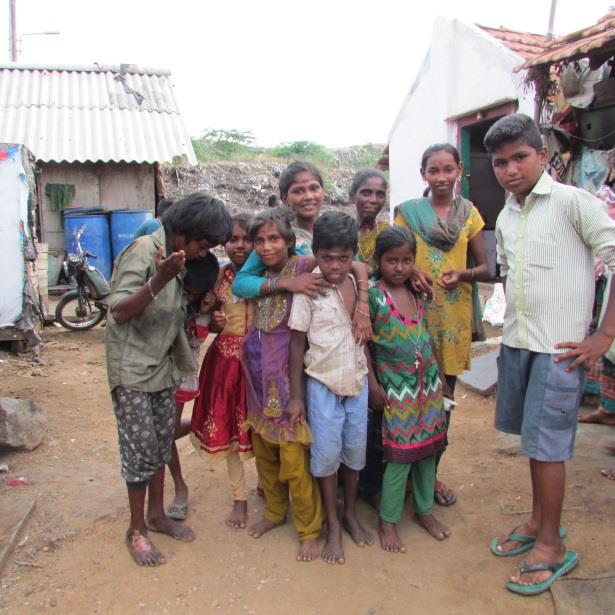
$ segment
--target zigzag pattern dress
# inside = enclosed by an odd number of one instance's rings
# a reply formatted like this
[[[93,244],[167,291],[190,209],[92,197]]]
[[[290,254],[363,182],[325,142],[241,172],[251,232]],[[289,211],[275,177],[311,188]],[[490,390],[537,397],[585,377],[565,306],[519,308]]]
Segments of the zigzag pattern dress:
[[[412,463],[441,452],[446,444],[446,426],[442,387],[437,362],[432,350],[421,298],[415,295],[418,308],[415,318],[407,318],[398,311],[392,298],[380,282],[369,290],[370,315],[374,334],[370,346],[377,377],[388,398],[388,406],[384,411],[382,431],[384,460],[402,463]]]

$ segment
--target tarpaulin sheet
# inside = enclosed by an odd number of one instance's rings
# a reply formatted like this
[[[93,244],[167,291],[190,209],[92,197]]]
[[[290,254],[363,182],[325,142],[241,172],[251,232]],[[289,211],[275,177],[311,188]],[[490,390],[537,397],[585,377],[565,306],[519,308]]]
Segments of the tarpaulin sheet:
[[[29,189],[22,161],[22,146],[0,147],[0,327],[11,326],[22,316],[25,274],[23,248],[24,234],[28,232],[27,209]]]

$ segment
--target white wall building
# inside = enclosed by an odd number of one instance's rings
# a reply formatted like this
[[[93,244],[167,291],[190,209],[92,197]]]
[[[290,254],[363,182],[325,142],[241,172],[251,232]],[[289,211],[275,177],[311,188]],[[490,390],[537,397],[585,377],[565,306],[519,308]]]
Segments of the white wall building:
[[[466,24],[456,19],[438,18],[434,24],[432,40],[420,70],[405,99],[389,135],[390,202],[393,207],[409,199],[421,196],[425,187],[419,172],[422,153],[429,146],[436,143],[448,142],[458,147],[465,165],[463,194],[475,202],[486,222],[486,229],[493,229],[497,215],[504,202],[504,196],[496,181],[489,161],[482,146],[482,138],[490,126],[500,117],[514,111],[521,111],[533,116],[534,104],[533,91],[524,84],[524,72],[514,73],[513,69],[543,49],[544,36],[515,32],[501,28],[491,28]],[[486,233],[487,246],[494,249],[494,238]]]

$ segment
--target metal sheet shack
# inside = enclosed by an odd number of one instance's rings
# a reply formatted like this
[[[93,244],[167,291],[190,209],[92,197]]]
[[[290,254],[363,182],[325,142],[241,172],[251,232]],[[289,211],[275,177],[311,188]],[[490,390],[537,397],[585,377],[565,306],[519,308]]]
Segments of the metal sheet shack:
[[[190,138],[183,124],[169,71],[143,68],[132,65],[110,66],[48,66],[11,64],[0,66],[0,142],[25,144],[36,158],[38,193],[38,237],[49,249],[49,282],[56,283],[65,247],[62,217],[64,209],[102,205],[105,210],[129,209],[152,209],[163,191],[158,164],[182,156],[191,164],[197,164]]]
[[[549,152],[549,172],[558,181],[578,186],[596,194],[604,184],[615,184],[615,7],[595,24],[548,42],[542,52],[527,60],[517,71],[527,71],[527,79],[536,93],[536,112]]]

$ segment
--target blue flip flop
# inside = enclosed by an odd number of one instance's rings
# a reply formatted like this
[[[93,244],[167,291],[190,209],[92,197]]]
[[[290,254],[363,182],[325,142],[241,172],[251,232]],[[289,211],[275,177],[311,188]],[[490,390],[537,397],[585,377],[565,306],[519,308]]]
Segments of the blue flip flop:
[[[567,574],[577,566],[580,560],[578,554],[573,550],[568,550],[564,561],[560,563],[544,563],[526,564],[524,561],[519,568],[521,574],[540,571],[551,571],[552,575],[546,580],[541,583],[530,585],[524,585],[508,581],[506,586],[509,591],[526,596],[534,596],[549,590],[552,584],[559,578]]]
[[[490,544],[490,550],[495,556],[502,557],[509,557],[516,556],[531,550],[536,540],[535,536],[524,535],[515,533],[514,529],[502,543],[498,543],[499,537],[493,538]],[[496,548],[500,545],[506,544],[508,542],[518,542],[522,544],[506,552],[499,552]],[[566,537],[566,529],[564,525],[560,525],[559,532],[560,538],[563,539]]]

